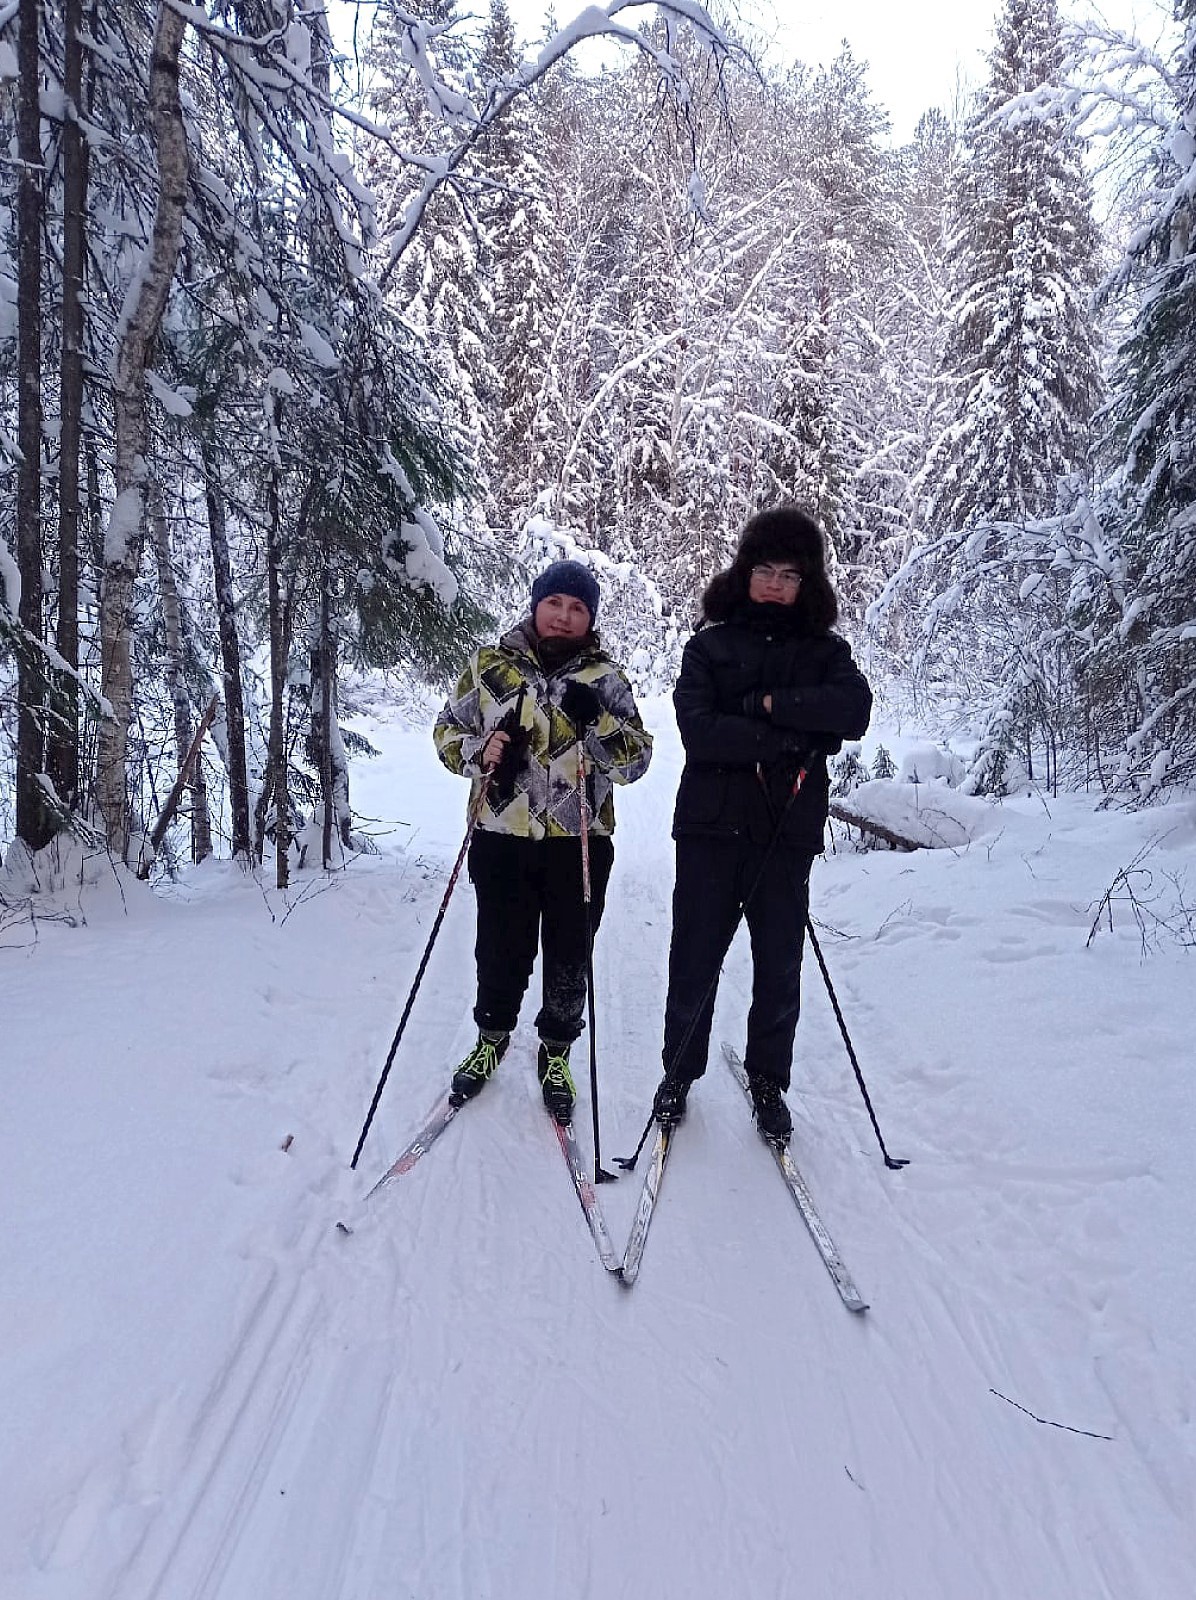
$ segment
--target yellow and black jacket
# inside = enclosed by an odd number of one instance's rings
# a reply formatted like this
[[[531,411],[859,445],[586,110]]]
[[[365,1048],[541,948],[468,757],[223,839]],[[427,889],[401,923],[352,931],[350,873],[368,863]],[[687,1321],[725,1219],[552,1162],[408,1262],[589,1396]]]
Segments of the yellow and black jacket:
[[[496,646],[484,646],[471,659],[434,725],[434,738],[439,759],[453,773],[472,778],[471,804],[481,780],[480,750],[505,716],[519,707],[520,725],[529,732],[528,750],[509,798],[501,801],[489,792],[477,824],[485,831],[532,839],[577,836],[580,832],[580,808],[577,784],[577,732],[560,708],[561,697],[571,678],[590,686],[602,705],[601,716],[585,734],[584,749],[589,779],[590,827],[595,834],[611,834],[614,828],[613,785],[635,782],[648,769],[653,741],[643,725],[628,681],[592,633],[576,654],[551,672],[540,660],[530,617],[506,634]]]

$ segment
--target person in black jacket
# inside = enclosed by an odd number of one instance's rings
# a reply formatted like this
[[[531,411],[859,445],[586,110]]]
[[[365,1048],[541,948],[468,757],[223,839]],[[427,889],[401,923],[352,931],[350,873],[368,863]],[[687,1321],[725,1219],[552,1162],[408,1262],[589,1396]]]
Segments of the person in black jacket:
[[[825,569],[823,536],[816,522],[801,508],[788,503],[758,514],[744,528],[733,565],[713,579],[702,598],[703,624],[687,644],[673,699],[686,756],[675,805],[676,872],[663,1055],[665,1070],[652,1110],[662,1127],[681,1121],[690,1085],[705,1072],[718,975],[741,917],[747,918],[753,961],[753,987],[744,1060],[759,1130],[771,1140],[786,1141],[793,1125],[785,1101],[800,1000],[800,973],[811,865],[822,849],[830,793],[825,757],[867,729],[873,697],[844,640],[831,631],[839,608]]]

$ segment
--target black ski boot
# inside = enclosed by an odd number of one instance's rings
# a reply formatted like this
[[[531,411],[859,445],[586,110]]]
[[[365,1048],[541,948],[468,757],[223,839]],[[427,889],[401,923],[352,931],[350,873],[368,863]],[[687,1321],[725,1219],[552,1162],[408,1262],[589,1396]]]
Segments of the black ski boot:
[[[673,1128],[683,1120],[686,1111],[687,1097],[691,1083],[687,1081],[673,1078],[666,1075],[657,1088],[652,1107],[652,1116],[662,1128]]]
[[[509,1033],[483,1030],[474,1046],[453,1075],[449,1097],[451,1104],[459,1106],[478,1094],[495,1071],[508,1048],[510,1040]]]
[[[792,1131],[792,1119],[779,1086],[771,1080],[755,1076],[749,1078],[749,1087],[759,1133],[769,1141],[778,1145],[787,1143]]]
[[[575,1085],[569,1070],[569,1043],[542,1040],[539,1047],[537,1062],[537,1074],[546,1108],[560,1126],[568,1126],[571,1122],[575,1096]]]

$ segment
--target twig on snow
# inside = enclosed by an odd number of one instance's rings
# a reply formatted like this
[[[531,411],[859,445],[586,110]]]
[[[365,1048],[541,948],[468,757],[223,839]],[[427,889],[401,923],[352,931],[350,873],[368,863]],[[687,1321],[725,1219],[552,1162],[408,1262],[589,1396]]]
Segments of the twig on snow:
[[[1025,1414],[1038,1423],[1085,1437],[1111,1442],[1115,1442],[1112,1436],[1073,1427],[1037,1415],[1024,1406],[994,1388],[990,1388],[989,1392]]]

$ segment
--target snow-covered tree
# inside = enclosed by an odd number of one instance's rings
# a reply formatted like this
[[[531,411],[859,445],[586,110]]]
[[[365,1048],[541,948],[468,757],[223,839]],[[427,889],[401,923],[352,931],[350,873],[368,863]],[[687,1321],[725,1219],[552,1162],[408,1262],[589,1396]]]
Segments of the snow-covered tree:
[[[1074,136],[1060,96],[1064,62],[1061,28],[1054,0],[1005,0],[990,61],[990,78],[965,129],[964,157],[958,169],[949,259],[954,278],[943,360],[941,430],[926,467],[925,538],[898,579],[907,599],[920,587],[926,638],[918,666],[932,682],[948,684],[980,738],[972,785],[983,789],[1016,745],[1033,772],[1033,742],[1044,745],[1052,782],[1057,741],[1072,718],[1075,663],[1082,651],[1069,622],[1069,559],[1056,559],[1062,539],[1037,527],[1080,493],[1088,459],[1091,417],[1100,395],[1099,347],[1090,300],[1098,269],[1098,247],[1080,141]]]
[[[527,517],[550,474],[546,445],[548,419],[541,410],[563,283],[563,249],[552,204],[545,119],[534,92],[511,102],[475,150],[474,167],[486,185],[478,201],[484,227],[493,301],[490,345],[498,382],[493,407],[498,526],[508,529]],[[492,0],[481,56],[482,70],[491,81],[516,82],[520,56],[506,0]]]
[[[878,287],[889,280],[898,238],[899,170],[884,142],[889,122],[867,87],[865,67],[845,45],[839,56],[808,85],[798,84],[788,145],[794,172],[797,219],[779,281],[774,313],[777,336],[776,371],[770,403],[774,432],[765,456],[775,496],[808,504],[826,530],[849,604],[856,596],[855,574],[865,563],[870,538],[884,533],[889,496],[883,482],[868,483],[872,462],[882,460],[885,408],[877,392],[884,370]]]
[[[1146,795],[1165,782],[1190,782],[1196,774],[1196,0],[1181,0],[1176,9],[1182,32],[1173,69],[1167,76],[1170,100],[1145,202],[1146,216],[1107,292],[1130,300],[1133,319],[1116,358],[1108,417],[1108,446],[1118,463],[1106,493],[1104,524],[1119,558],[1113,571],[1106,629],[1094,661],[1094,677],[1124,706],[1127,733],[1122,771]]]
[[[1056,0],[1005,0],[990,61],[990,79],[966,128],[965,155],[959,174],[950,256],[955,282],[944,363],[948,418],[928,466],[928,526],[937,533],[972,527],[987,519],[1019,520],[1049,514],[1056,506],[1058,481],[1086,462],[1091,417],[1100,394],[1099,355],[1090,304],[1098,273],[1098,241],[1080,146],[1060,113],[1005,112],[1010,102],[1060,81],[1064,49]]]

